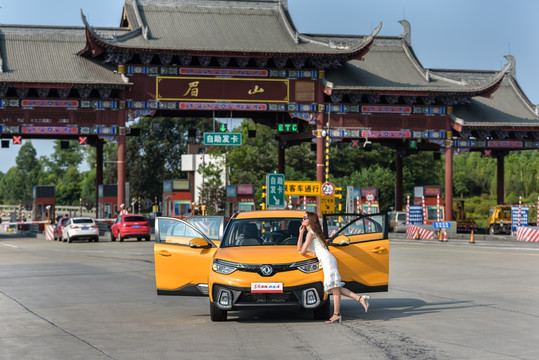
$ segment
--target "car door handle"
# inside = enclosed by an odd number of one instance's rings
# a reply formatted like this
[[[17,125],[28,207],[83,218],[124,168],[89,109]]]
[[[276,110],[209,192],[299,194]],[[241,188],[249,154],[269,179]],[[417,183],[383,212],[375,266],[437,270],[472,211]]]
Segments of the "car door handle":
[[[164,256],[168,256],[166,257],[173,255],[168,251],[164,250],[160,250],[162,251],[159,251],[159,255]]]
[[[388,249],[384,248],[386,247],[381,246],[377,247],[371,250],[372,253],[375,253],[380,254],[386,251]]]

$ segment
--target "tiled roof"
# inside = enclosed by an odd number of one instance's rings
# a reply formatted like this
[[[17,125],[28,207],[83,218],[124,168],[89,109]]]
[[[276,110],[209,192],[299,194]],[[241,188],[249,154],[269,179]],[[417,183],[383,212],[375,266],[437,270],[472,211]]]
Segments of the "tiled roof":
[[[117,87],[125,84],[120,77],[113,72],[113,68],[79,56],[76,53],[86,45],[85,28],[8,25],[0,25],[0,54],[2,61],[2,68],[0,74],[0,83],[22,83],[27,82],[49,84],[92,84]]]
[[[411,48],[404,39],[387,37],[383,38],[376,38],[373,45],[362,61],[354,60],[349,61],[339,68],[326,70],[327,86],[337,92],[364,92],[375,91],[416,92],[424,92],[429,93],[433,92],[456,93],[471,93],[483,91],[501,79],[506,69],[492,75],[488,78],[482,78],[482,82],[470,83],[465,81],[448,78],[424,68],[414,54]]]
[[[477,97],[472,98],[469,104],[454,106],[452,117],[455,123],[466,128],[512,126],[516,127],[535,128],[539,127],[539,118],[536,105],[531,104],[523,93],[515,79],[508,73],[503,80],[501,85],[491,98]]]
[[[184,50],[192,52],[228,52],[239,54],[295,55],[299,56],[311,54],[328,55],[348,54],[365,46],[361,39],[347,47],[316,41],[298,33],[286,9],[280,1],[247,1],[193,0],[159,1],[138,0],[138,4],[133,0],[126,0],[124,7],[132,29],[131,35],[123,31],[117,34],[91,29],[94,35],[108,45],[119,49],[180,52]]]

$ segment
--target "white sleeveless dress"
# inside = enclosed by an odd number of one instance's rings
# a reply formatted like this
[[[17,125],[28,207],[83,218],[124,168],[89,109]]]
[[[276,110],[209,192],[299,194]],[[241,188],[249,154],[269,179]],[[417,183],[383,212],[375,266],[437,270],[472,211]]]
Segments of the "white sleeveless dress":
[[[315,254],[318,259],[322,264],[324,276],[324,289],[327,293],[327,291],[336,287],[340,287],[344,286],[344,282],[341,281],[340,275],[338,271],[336,259],[323,244],[321,240],[317,237],[314,231],[310,230],[311,234],[315,236],[309,245],[309,250]]]

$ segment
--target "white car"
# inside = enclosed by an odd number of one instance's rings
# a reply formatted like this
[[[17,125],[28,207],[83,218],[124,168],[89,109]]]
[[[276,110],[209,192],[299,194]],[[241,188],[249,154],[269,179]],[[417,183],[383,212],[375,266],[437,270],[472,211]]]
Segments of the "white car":
[[[86,239],[97,242],[99,241],[99,229],[97,225],[93,219],[88,217],[73,217],[68,220],[63,229],[62,234],[62,240],[65,242],[71,242],[75,239]]]

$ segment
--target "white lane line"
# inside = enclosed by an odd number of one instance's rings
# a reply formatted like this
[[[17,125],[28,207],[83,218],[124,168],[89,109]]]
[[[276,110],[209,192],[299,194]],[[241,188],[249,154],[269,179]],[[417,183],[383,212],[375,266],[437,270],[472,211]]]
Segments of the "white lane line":
[[[2,245],[13,248],[18,248],[18,246],[10,244],[4,243],[0,243]]]

